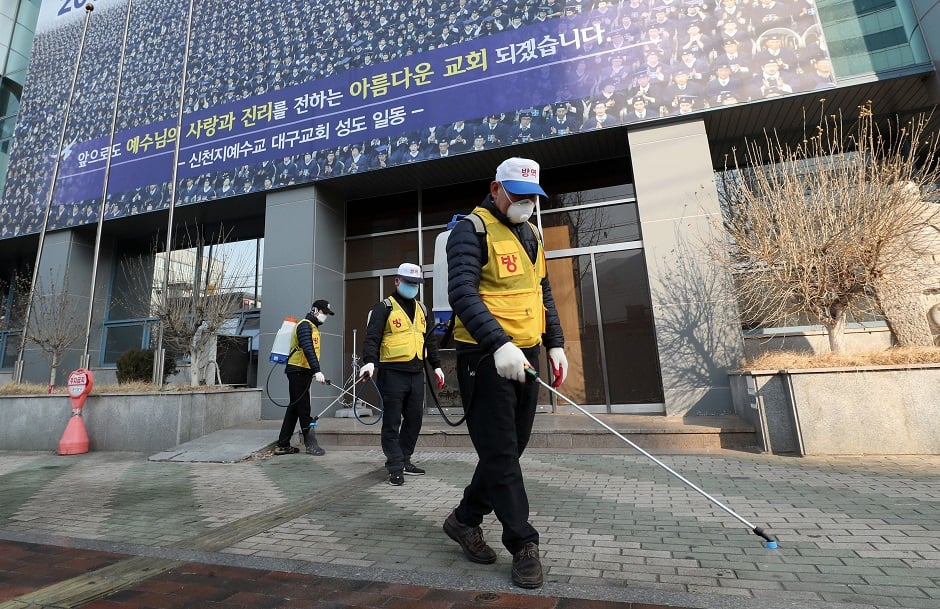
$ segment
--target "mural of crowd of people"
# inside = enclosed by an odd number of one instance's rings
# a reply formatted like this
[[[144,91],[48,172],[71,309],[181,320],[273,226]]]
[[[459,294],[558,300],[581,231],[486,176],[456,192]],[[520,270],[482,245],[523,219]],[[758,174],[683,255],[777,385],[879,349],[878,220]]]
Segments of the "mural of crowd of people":
[[[601,45],[570,66],[570,88],[588,94],[445,124],[257,163],[179,180],[177,202],[193,203],[447,156],[835,86],[831,63],[813,0],[357,0],[343,3],[305,0],[267,1],[232,9],[230,1],[214,0],[195,2],[189,56],[184,56],[188,3],[159,3],[155,0],[130,0],[133,24],[126,45],[121,44],[127,0],[103,0],[103,14],[88,31],[85,53],[100,59],[81,63],[77,91],[72,101],[63,87],[76,63],[63,49],[76,48],[81,22],[41,31],[36,36],[0,217],[0,238],[41,230],[56,152],[49,153],[50,143],[57,141],[66,106],[76,107],[66,128],[66,142],[82,141],[110,134],[116,92],[117,57],[125,56],[114,131],[174,119],[178,115],[184,63],[188,65],[182,115],[257,95],[548,20],[586,15],[606,33]],[[167,182],[107,195],[105,218],[167,208],[171,199]],[[48,227],[59,228],[97,221],[101,198],[66,202],[52,207]]]

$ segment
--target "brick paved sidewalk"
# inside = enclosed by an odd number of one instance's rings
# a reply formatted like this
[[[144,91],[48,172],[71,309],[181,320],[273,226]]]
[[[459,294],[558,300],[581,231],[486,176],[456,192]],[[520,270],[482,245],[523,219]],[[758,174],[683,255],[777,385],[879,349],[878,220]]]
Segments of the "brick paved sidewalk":
[[[339,609],[363,607],[422,609],[456,609],[494,605],[504,609],[671,609],[662,605],[533,596],[522,594],[485,592],[478,590],[448,590],[419,585],[401,584],[196,563],[183,563],[131,584],[78,605],[86,609],[168,609],[210,606],[214,609],[298,608],[319,609]],[[44,606],[64,606],[82,596],[76,582],[90,571],[116,565],[130,557],[112,553],[43,545],[0,541],[0,607],[22,609]],[[100,578],[101,572],[84,577]]]
[[[940,458],[800,459],[740,453],[661,456],[662,460],[753,523],[778,535],[781,548],[769,551],[742,524],[641,456],[527,453],[524,464],[535,526],[540,530],[546,586],[532,595],[509,584],[510,555],[502,550],[495,566],[470,564],[439,528],[470,476],[476,459],[470,452],[424,452],[415,455],[429,475],[407,478],[403,488],[386,485],[380,451],[330,451],[324,458],[299,455],[256,459],[233,464],[147,462],[145,454],[97,453],[68,457],[34,453],[0,453],[0,539],[136,556],[109,566],[107,554],[81,558],[101,582],[111,568],[129,587],[106,598],[119,603],[121,595],[209,565],[227,569],[262,569],[258,582],[284,571],[344,581],[324,587],[373,582],[415,587],[426,601],[448,589],[466,592],[427,607],[484,605],[473,593],[528,598],[526,607],[563,606],[563,598],[695,608],[940,607]],[[498,547],[499,528],[492,517],[483,524],[492,546]],[[6,577],[0,581],[0,599],[10,582]],[[273,607],[295,606],[268,599]],[[400,606],[421,607],[402,599]]]

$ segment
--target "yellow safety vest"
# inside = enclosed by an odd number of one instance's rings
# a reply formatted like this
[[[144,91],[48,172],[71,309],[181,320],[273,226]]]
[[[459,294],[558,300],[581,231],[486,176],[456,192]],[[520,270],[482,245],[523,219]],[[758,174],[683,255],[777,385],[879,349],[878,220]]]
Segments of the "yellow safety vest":
[[[538,251],[534,265],[530,260],[523,246],[512,231],[485,208],[478,207],[472,212],[482,219],[485,227],[488,252],[487,262],[481,269],[479,292],[486,307],[515,345],[521,348],[530,347],[540,344],[546,325],[546,312],[543,302],[541,281],[546,275],[546,265],[544,251],[537,229],[529,224],[538,241]],[[465,343],[476,343],[459,318],[454,325],[454,339]]]
[[[423,307],[415,300],[415,316],[414,320],[408,318],[407,314],[395,298],[388,298],[384,301],[391,306],[385,328],[380,348],[380,362],[406,362],[411,361],[416,357],[423,360],[424,354],[424,340],[427,330],[427,322]]]
[[[316,356],[319,361],[320,354],[320,334],[317,326],[308,319],[304,318],[298,323],[292,335],[288,360],[287,364],[309,369],[311,367],[304,353],[302,348],[300,348],[297,336],[297,331],[301,323],[307,323],[311,325],[311,336]]]

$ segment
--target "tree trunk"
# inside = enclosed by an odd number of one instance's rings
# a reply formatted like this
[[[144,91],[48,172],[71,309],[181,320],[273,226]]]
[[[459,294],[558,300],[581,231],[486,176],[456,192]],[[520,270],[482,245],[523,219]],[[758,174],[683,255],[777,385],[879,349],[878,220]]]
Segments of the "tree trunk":
[[[200,359],[199,359],[201,355],[198,348],[194,347],[190,349],[190,383],[192,386],[196,386],[200,385],[199,379]]]
[[[56,379],[56,375],[58,363],[58,357],[53,354],[50,372],[50,377],[48,389],[49,394],[53,393],[54,388]]]
[[[828,320],[825,325],[828,335],[830,350],[833,353],[841,353],[845,351],[845,342],[844,342],[847,313],[847,309],[840,309],[834,312],[834,316]]]
[[[898,346],[906,347],[921,346],[932,347],[934,343],[927,316],[928,307],[925,298],[920,293],[895,289],[876,285],[876,291],[882,312]]]

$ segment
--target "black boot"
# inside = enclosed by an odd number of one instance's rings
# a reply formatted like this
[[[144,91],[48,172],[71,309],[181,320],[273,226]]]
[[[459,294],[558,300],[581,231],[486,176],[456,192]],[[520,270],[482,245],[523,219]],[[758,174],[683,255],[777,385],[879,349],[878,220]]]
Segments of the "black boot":
[[[314,429],[310,428],[304,434],[304,443],[306,447],[305,453],[316,456],[320,456],[324,455],[326,451],[320,447],[317,441],[315,431]]]

